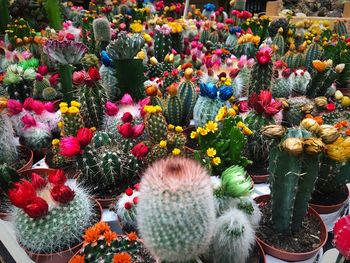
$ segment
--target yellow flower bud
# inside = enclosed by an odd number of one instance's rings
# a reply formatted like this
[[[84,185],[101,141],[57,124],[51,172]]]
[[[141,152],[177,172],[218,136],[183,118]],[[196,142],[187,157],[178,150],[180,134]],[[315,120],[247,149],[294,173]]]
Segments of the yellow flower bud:
[[[59,145],[60,141],[59,139],[53,139],[52,142],[53,147],[54,146]]]
[[[181,152],[181,150],[177,148],[174,148],[172,152],[172,154],[176,156],[180,154]]]
[[[167,141],[165,140],[161,140],[159,144],[161,148],[165,148],[167,145]]]

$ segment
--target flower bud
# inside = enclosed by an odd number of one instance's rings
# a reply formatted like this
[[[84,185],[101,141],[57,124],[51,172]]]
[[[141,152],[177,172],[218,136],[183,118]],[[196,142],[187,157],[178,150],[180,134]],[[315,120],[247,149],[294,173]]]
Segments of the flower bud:
[[[261,130],[260,130],[263,135],[270,138],[277,138],[281,137],[285,134],[286,130],[286,128],[280,125],[269,125],[262,127]]]
[[[334,95],[335,99],[340,100],[343,98],[343,93],[339,90],[337,90]]]
[[[344,71],[345,65],[344,63],[340,63],[342,64],[338,64],[335,68],[336,73],[340,74],[341,72],[342,74],[343,69]]]
[[[287,138],[287,139],[283,141],[282,145],[281,145],[283,149],[291,155],[294,156],[299,156],[303,151],[303,141],[299,138]]]
[[[318,97],[317,96],[314,100],[315,103],[317,107],[323,108],[328,104],[327,99],[326,97],[322,96]]]
[[[157,65],[158,64],[158,60],[154,57],[151,57],[150,60],[151,65]]]
[[[321,152],[325,149],[325,144],[320,139],[316,138],[308,138],[304,140],[304,149],[307,154],[315,155],[320,153]]]
[[[314,108],[315,107],[311,104],[306,104],[301,107],[301,111],[308,114],[312,112]]]
[[[303,128],[311,132],[317,133],[319,129],[319,125],[316,120],[309,118],[307,118],[303,120],[300,124]]]
[[[333,143],[340,135],[338,130],[334,127],[330,125],[321,125],[319,131],[319,135],[323,142],[327,144]]]

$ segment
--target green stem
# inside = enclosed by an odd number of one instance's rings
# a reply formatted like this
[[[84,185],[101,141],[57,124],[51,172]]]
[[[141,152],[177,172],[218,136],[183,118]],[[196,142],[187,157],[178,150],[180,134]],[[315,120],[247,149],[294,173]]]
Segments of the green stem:
[[[3,33],[6,29],[10,19],[9,12],[8,0],[0,0],[0,33]]]
[[[50,26],[56,30],[60,30],[62,27],[62,18],[60,6],[60,2],[57,0],[46,0],[45,8],[50,22]]]
[[[73,99],[72,77],[73,68],[71,65],[61,65],[59,69],[60,74],[60,78],[62,90],[62,94],[63,92],[65,102],[70,103]]]

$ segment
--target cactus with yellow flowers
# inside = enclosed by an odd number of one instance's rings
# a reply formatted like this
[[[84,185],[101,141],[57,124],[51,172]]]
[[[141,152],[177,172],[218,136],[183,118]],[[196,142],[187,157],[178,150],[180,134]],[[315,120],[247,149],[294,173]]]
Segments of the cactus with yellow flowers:
[[[166,139],[167,135],[167,123],[165,118],[162,112],[162,108],[159,106],[145,106],[144,109],[147,113],[146,112],[145,123],[145,127],[150,137],[153,142],[159,142],[162,140]]]
[[[72,135],[75,136],[77,132],[80,128],[84,127],[82,116],[81,117],[80,110],[81,105],[79,102],[75,101],[71,101],[70,106],[65,102],[63,102],[59,104],[61,115],[62,117],[60,122],[58,123],[58,127],[60,128],[62,137],[63,136],[68,136]]]

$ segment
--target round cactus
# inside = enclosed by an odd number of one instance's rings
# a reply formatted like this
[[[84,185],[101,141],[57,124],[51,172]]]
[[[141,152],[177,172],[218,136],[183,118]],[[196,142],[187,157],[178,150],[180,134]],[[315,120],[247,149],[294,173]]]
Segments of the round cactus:
[[[45,88],[50,87],[50,82],[45,78],[40,79],[36,79],[34,82],[33,87],[33,98],[39,99],[43,97],[42,94]]]
[[[156,256],[163,261],[174,261],[181,262],[193,259],[197,256],[206,251],[210,242],[215,222],[215,213],[214,202],[210,178],[205,169],[198,163],[192,160],[179,157],[175,158],[162,159],[154,163],[145,171],[140,184],[140,195],[139,202],[136,208],[137,216],[137,221],[140,233],[146,247]]]
[[[55,89],[51,87],[48,87],[43,90],[42,95],[43,99],[49,101],[54,100],[56,97],[57,99],[58,93]]]
[[[98,67],[99,65],[99,61],[98,57],[94,54],[92,54],[86,53],[81,60],[83,67],[87,69],[91,67]]]
[[[50,145],[51,139],[52,137],[50,129],[44,125],[42,127],[38,126],[28,128],[23,134],[22,136],[25,142],[25,145],[34,150],[39,150],[43,148],[47,148],[48,145]]]

